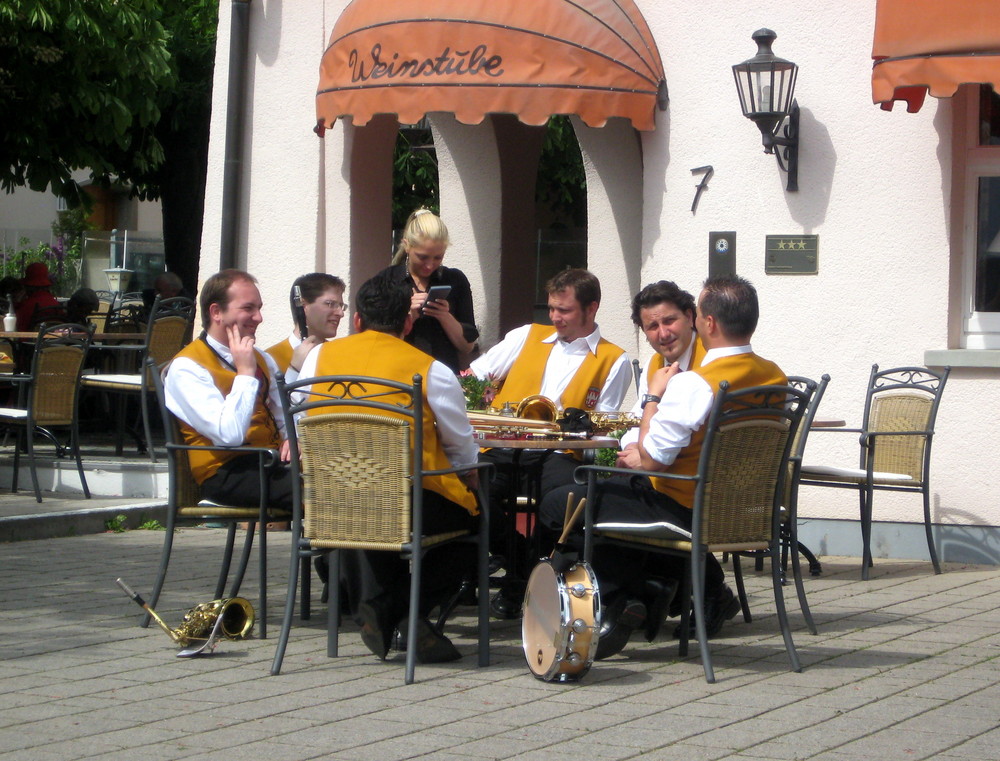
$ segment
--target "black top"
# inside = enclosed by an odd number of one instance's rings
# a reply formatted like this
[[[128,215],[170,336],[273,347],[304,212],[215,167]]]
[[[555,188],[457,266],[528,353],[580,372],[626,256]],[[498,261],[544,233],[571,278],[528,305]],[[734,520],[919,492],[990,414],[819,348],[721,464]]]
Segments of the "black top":
[[[473,344],[480,337],[476,325],[470,284],[466,276],[458,269],[441,266],[430,276],[429,285],[451,285],[451,291],[447,299],[450,311],[461,324],[465,340]],[[437,319],[429,316],[421,316],[414,322],[412,330],[405,340],[448,366],[456,373],[460,371],[458,350],[451,342]],[[376,277],[384,277],[418,291],[423,292],[414,282],[404,263],[391,266],[381,271]]]

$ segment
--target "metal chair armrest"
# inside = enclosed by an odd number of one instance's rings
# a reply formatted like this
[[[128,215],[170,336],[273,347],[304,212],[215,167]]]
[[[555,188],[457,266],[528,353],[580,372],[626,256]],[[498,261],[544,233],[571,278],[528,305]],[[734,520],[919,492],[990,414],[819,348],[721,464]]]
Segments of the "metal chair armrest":
[[[222,451],[244,453],[246,454],[257,453],[261,459],[262,467],[269,468],[273,467],[280,462],[280,455],[278,450],[272,448],[245,446],[228,447],[224,446],[194,445],[168,443],[165,447],[169,450],[182,451]]]
[[[473,470],[486,470],[495,471],[495,464],[487,462],[480,462],[466,466],[435,470],[427,470],[423,471],[423,475],[428,476],[434,476],[455,473],[464,473]],[[491,472],[491,480],[493,474]]]
[[[577,483],[581,484],[586,483],[586,473],[593,471],[599,475],[603,473],[614,475],[624,475],[633,476],[635,475],[693,481],[698,480],[697,476],[686,475],[671,473],[667,471],[654,471],[637,469],[621,468],[599,465],[590,464],[578,466],[574,472],[574,477]]]
[[[910,430],[906,431],[874,431],[864,432],[861,438],[862,445],[867,440],[882,436],[930,436],[934,432],[927,430]]]

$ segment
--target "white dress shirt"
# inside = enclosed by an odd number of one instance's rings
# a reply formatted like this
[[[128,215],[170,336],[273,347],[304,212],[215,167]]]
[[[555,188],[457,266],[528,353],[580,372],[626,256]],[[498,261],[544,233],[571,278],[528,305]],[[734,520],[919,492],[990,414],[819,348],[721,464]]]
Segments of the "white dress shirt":
[[[692,434],[705,423],[714,401],[714,393],[710,384],[696,372],[687,371],[679,373],[671,378],[654,415],[651,419],[646,436],[640,442],[651,458],[664,465],[672,464],[680,451],[690,443]],[[748,344],[735,347],[723,347],[709,350],[702,361],[702,368],[716,359],[752,352],[752,347]]]
[[[477,463],[479,448],[473,437],[473,431],[467,414],[464,393],[453,371],[441,362],[436,360],[431,363],[424,385],[426,400],[436,419],[436,432],[440,443],[453,468],[470,467]],[[316,368],[320,350],[325,346],[320,344],[309,352],[298,375],[300,381],[316,376]],[[337,344],[338,338],[330,342],[331,350]]]
[[[595,330],[589,335],[570,342],[559,340],[555,330],[541,341],[553,344],[543,375],[539,393],[553,401],[559,410],[563,410],[562,395],[589,352],[595,354],[600,338],[600,329],[595,325]],[[488,352],[471,363],[470,368],[477,377],[484,380],[488,378],[502,379],[506,377],[525,344],[532,325],[525,325],[508,332],[502,341],[493,347]],[[633,377],[628,355],[623,352],[613,365],[598,398],[595,410],[602,412],[618,411]]]
[[[641,373],[637,399],[630,413],[633,417],[642,418],[642,399],[648,392],[648,385],[649,365],[660,355],[654,354],[649,360]],[[692,338],[688,346],[677,361],[682,371],[686,371],[690,369],[697,334],[692,332]],[[621,448],[639,442],[639,430],[637,426],[627,430],[621,439]]]
[[[246,441],[258,392],[259,382],[255,376],[236,375],[229,396],[223,396],[207,369],[188,357],[177,357],[171,363],[164,382],[166,407],[175,415],[218,446],[240,446]],[[268,389],[268,406],[275,420],[282,440],[286,439],[280,401],[276,385],[272,380]],[[232,354],[229,348],[207,335],[207,343],[231,366]],[[273,359],[265,352],[255,347],[255,351],[263,357],[273,380],[279,370]]]

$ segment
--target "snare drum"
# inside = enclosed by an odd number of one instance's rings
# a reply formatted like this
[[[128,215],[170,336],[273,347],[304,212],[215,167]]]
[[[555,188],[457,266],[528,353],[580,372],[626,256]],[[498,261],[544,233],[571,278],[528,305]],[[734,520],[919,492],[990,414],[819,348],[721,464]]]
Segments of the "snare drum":
[[[545,681],[572,682],[582,677],[593,663],[601,626],[600,599],[597,581],[589,564],[582,562],[575,563],[564,573],[559,573],[549,558],[543,558],[534,568],[529,578],[523,606],[522,632],[523,648],[529,669],[536,677]]]

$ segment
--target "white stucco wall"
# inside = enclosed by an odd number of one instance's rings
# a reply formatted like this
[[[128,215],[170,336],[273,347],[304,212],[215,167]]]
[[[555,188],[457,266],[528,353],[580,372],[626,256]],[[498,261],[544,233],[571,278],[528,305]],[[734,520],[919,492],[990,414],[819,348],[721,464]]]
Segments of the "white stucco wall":
[[[605,298],[599,318],[609,338],[648,357],[628,319],[629,288],[621,267],[622,252],[635,246],[641,265],[640,284],[667,277],[695,292],[707,273],[709,231],[737,231],[737,269],[758,286],[763,312],[754,347],[792,374],[833,376],[821,415],[860,423],[862,394],[873,361],[884,366],[922,364],[925,350],[948,348],[952,102],[930,99],[919,113],[882,112],[870,100],[870,57],[875,2],[824,3],[765,0],[742,8],[724,0],[637,0],[658,42],[671,94],[669,111],[657,113],[657,131],[641,134],[642,172],[590,183],[590,267],[604,276]],[[312,133],[317,68],[327,38],[345,1],[288,3],[252,2],[251,111],[247,122],[243,241],[247,267],[261,279],[266,309],[261,341],[277,340],[287,329],[286,292],[293,277],[317,267],[339,274],[348,272],[350,215],[344,125],[338,122],[320,142]],[[991,487],[1000,395],[1000,370],[954,370],[941,409],[933,465],[934,518],[937,522],[1000,526],[1000,506]],[[797,98],[802,109],[799,193],[787,193],[774,157],[763,154],[757,127],[741,116],[730,67],[756,52],[750,34],[764,25],[778,32],[774,53],[800,64]],[[485,308],[497,299],[489,259],[471,248],[468,238],[482,234],[481,199],[470,199],[460,171],[447,163],[442,170],[442,211],[458,241],[448,262],[465,270]],[[220,37],[202,265],[203,277],[217,269],[230,7],[221,4]],[[819,234],[818,276],[765,276],[764,237],[768,234]],[[858,501],[848,491],[803,490],[800,513],[816,517],[856,519]],[[814,435],[809,459],[854,463],[857,456],[852,436]],[[878,494],[874,511],[878,520],[919,521],[919,498]],[[689,210],[699,178],[689,170],[708,163],[716,170],[695,214]],[[582,140],[590,178],[600,175],[599,147],[607,133]],[[492,309],[478,310],[489,337]],[[610,212],[614,209],[635,222],[631,230]]]

